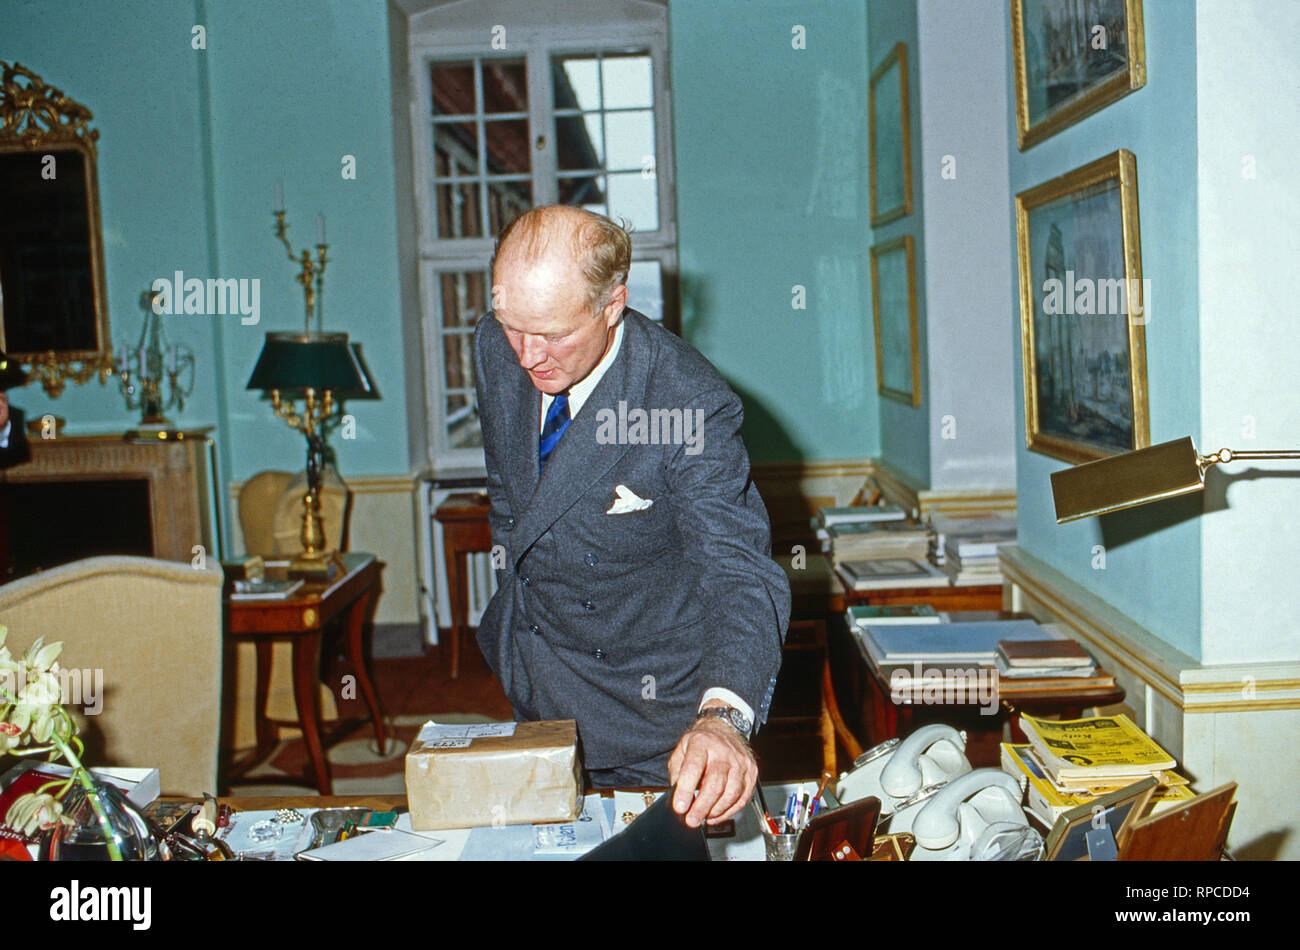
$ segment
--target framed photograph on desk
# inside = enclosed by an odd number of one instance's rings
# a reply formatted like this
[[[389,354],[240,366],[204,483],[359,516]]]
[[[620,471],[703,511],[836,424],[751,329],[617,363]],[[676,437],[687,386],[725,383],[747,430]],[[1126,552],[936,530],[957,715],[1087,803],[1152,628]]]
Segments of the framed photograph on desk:
[[[920,360],[913,236],[905,236],[873,246],[870,250],[870,271],[878,390],[880,394],[914,407],[920,406]]]
[[[1123,843],[1126,832],[1144,813],[1157,783],[1155,778],[1148,776],[1128,786],[1101,796],[1089,803],[1077,806],[1061,815],[1054,824],[1045,842],[1044,861],[1074,861],[1089,859],[1087,832],[1100,827],[1109,827],[1116,843]]]
[[[1136,167],[1134,154],[1122,149],[1015,196],[1020,288],[1021,338],[1027,448],[1074,464],[1149,446],[1145,329],[1151,306],[1149,283],[1142,278]]]

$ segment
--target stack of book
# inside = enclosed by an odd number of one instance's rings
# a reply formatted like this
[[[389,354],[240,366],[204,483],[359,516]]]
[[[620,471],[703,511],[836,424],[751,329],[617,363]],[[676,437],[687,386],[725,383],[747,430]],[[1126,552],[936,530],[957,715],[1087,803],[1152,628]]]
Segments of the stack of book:
[[[1015,775],[1025,775],[1029,784],[1028,807],[1050,825],[1064,811],[1151,775],[1160,785],[1153,800],[1164,807],[1193,797],[1186,778],[1172,771],[1177,766],[1173,758],[1122,714],[1054,722],[1021,715],[1021,726],[1030,743],[1026,745],[1001,744],[1003,770]]]
[[[873,506],[851,506],[819,509],[819,514],[812,524],[819,529],[827,529],[837,525],[871,523],[890,521],[900,521],[906,519],[906,514],[901,507],[894,505],[875,505]]]
[[[1017,530],[1014,519],[998,516],[955,518],[933,518],[934,537],[931,549],[931,559],[952,577],[954,586],[962,586],[1001,583],[1002,579],[997,559],[997,546],[1015,542]]]
[[[926,526],[901,520],[834,524],[827,528],[831,559],[834,564],[853,561],[900,558],[921,561],[925,560],[929,550],[930,532]]]
[[[843,579],[850,589],[857,591],[900,588],[943,587],[950,585],[948,576],[923,559],[891,558],[889,559],[850,561],[835,564],[835,570]]]
[[[923,623],[938,623],[944,620],[929,604],[892,606],[884,605],[859,605],[849,607],[846,613],[851,630],[863,629],[869,625],[900,625]]]
[[[920,663],[946,667],[973,667],[994,668],[998,642],[1014,640],[1037,640],[1050,637],[1051,633],[1032,620],[1005,620],[945,623],[881,624],[871,621],[858,624],[849,613],[852,628],[870,658],[880,667]]]
[[[998,644],[995,661],[1001,677],[1001,691],[1006,692],[1089,689],[1115,686],[1114,677],[1097,667],[1093,659],[1078,643],[1070,639],[1050,639],[1038,641],[1005,641]]]

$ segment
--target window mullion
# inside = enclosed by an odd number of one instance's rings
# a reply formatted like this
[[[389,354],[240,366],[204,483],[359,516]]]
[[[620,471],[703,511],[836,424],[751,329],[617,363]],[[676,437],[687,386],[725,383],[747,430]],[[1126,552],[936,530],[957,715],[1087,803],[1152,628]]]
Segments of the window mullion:
[[[555,127],[550,52],[547,47],[535,41],[528,48],[526,57],[530,94],[530,140],[533,146],[532,154],[534,206],[555,204],[558,200],[558,144]],[[538,151],[535,143],[544,136],[546,146]]]

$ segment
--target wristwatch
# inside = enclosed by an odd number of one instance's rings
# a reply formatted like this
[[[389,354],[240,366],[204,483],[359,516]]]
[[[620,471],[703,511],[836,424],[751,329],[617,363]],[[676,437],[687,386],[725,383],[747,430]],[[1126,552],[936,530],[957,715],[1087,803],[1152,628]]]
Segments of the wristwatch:
[[[705,717],[721,719],[729,724],[740,733],[742,737],[748,739],[752,728],[752,722],[739,710],[729,706],[714,706],[701,709],[697,715],[697,720]]]

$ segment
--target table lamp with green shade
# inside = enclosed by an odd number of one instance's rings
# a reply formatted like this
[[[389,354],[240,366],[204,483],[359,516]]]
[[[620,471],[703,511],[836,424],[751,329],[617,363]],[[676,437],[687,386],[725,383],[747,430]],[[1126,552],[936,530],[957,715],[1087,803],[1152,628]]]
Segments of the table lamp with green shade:
[[[1204,490],[1206,472],[1211,465],[1241,460],[1280,459],[1300,459],[1300,450],[1237,451],[1225,448],[1208,456],[1199,455],[1190,436],[1086,463],[1052,473],[1051,481],[1058,524],[1126,509],[1163,499]]]
[[[320,512],[320,497],[326,448],[325,437],[327,427],[336,420],[341,401],[352,398],[378,398],[357,344],[349,343],[347,333],[304,332],[269,332],[246,389],[269,392],[276,415],[307,438],[307,479],[301,540],[303,551],[291,560],[289,576],[331,579],[339,567],[337,552],[327,550]],[[294,406],[298,398],[305,400],[301,414]]]

